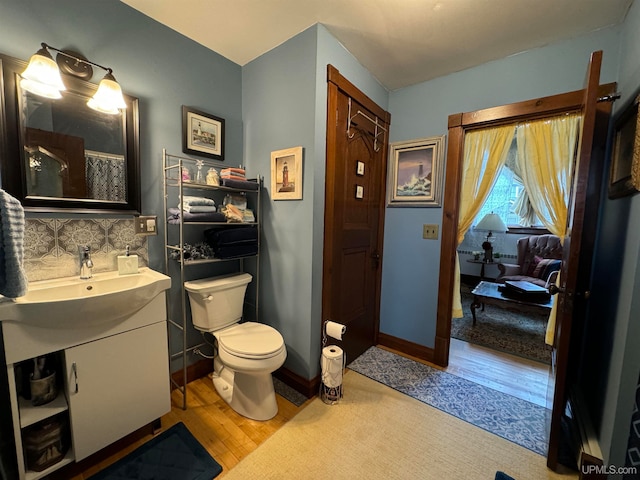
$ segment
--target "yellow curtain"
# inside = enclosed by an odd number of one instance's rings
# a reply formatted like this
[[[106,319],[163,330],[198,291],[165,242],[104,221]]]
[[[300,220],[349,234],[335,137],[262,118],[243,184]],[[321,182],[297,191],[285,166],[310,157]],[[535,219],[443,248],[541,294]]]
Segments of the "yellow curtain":
[[[560,237],[562,242],[566,230],[567,210],[572,181],[573,168],[580,129],[581,114],[573,114],[528,122],[518,125],[517,132],[518,164],[521,176],[531,204],[540,220],[551,233]]]
[[[505,163],[515,132],[515,125],[471,131],[465,134],[464,151],[464,160],[462,171],[461,189],[457,239],[457,245],[462,242],[466,233],[491,191],[501,169]],[[453,318],[461,318],[463,315],[460,294],[460,272],[459,259],[456,253],[455,278],[452,314]]]
[[[525,188],[535,211],[541,221],[550,232],[560,237],[563,243],[566,229],[569,197],[571,191],[573,170],[579,138],[582,114],[571,114],[547,119],[528,122],[519,125],[517,129],[518,163]],[[555,336],[557,305],[557,295],[548,321],[545,342],[552,346]],[[559,284],[560,274],[555,283]]]

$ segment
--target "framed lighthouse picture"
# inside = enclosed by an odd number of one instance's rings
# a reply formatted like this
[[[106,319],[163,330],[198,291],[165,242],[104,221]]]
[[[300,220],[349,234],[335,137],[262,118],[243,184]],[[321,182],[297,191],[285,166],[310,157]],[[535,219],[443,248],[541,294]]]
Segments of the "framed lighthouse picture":
[[[273,200],[302,200],[302,146],[285,149],[271,152],[271,189],[270,193]]]
[[[225,120],[207,113],[197,110],[191,107],[182,106],[183,126],[183,153],[206,157],[222,161],[224,160],[225,146]]]
[[[444,136],[438,136],[421,139],[390,144],[390,155],[388,165],[388,183],[387,187],[388,197],[387,206],[392,207],[440,207],[442,202],[442,189],[444,166]]]

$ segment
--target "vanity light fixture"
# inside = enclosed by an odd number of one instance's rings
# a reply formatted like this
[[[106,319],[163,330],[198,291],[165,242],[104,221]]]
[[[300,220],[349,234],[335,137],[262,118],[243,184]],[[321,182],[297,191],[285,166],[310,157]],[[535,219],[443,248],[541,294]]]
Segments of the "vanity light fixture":
[[[61,78],[60,72],[56,63],[47,49],[46,44],[42,43],[42,48],[35,53],[30,59],[27,69],[22,73],[20,84],[21,88],[37,95],[49,98],[56,99],[61,98],[61,91],[67,90]]]
[[[61,98],[61,91],[67,90],[61,78],[61,72],[75,76],[88,81],[93,75],[93,70],[91,66],[99,67],[107,72],[101,81],[95,94],[87,103],[89,107],[100,112],[110,114],[117,114],[126,107],[121,88],[113,76],[112,69],[90,61],[76,52],[64,51],[43,43],[41,49],[32,56],[26,69],[21,76],[20,87],[30,92],[48,98],[56,99]],[[58,51],[55,62],[48,50]]]

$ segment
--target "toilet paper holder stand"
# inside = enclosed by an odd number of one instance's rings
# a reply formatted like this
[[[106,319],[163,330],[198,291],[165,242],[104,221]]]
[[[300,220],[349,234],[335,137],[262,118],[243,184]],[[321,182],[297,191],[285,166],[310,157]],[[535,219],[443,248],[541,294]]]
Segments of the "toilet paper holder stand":
[[[327,339],[326,328],[329,321],[327,320],[326,319],[323,323],[322,334],[322,348],[324,348],[325,347],[327,343]]]
[[[343,396],[343,384],[341,383],[337,386],[331,387],[326,385],[322,379],[322,373],[319,390],[319,396],[323,402],[332,405],[337,403]],[[330,321],[326,319],[323,323],[322,334],[322,348],[324,349],[327,344],[327,326]],[[346,356],[343,352],[342,369],[343,373],[346,366]],[[347,328],[343,326],[343,333]]]
[[[338,324],[330,320],[326,320],[323,322],[322,335],[322,347],[324,348],[326,345],[327,341],[327,337],[331,335],[327,335],[327,328],[330,322],[331,323],[332,323],[334,327],[338,326],[339,327],[343,327],[341,331],[337,333],[338,335],[339,336],[334,336],[331,338],[336,338],[338,340],[342,340],[342,339],[341,335],[345,333],[346,329],[346,326]]]

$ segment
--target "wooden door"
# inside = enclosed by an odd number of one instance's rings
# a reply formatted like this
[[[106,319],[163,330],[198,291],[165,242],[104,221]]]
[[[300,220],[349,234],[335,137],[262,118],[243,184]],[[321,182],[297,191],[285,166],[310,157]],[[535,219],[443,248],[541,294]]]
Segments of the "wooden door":
[[[564,252],[560,305],[553,358],[554,378],[554,397],[551,418],[548,466],[555,469],[557,465],[561,434],[561,422],[567,398],[568,388],[575,381],[579,364],[592,255],[597,221],[608,124],[611,110],[611,102],[596,102],[603,98],[611,99],[615,90],[615,84],[598,85],[602,52],[594,52],[589,65],[586,89],[473,112],[455,114],[449,117],[449,132],[445,196],[443,207],[442,242],[434,362],[445,367],[448,363],[451,328],[452,297],[457,241],[458,215],[460,195],[459,187],[462,175],[464,138],[466,130],[507,124],[530,119],[556,115],[564,112],[581,111],[586,115],[582,125],[580,153],[574,168],[574,176]]]
[[[388,131],[390,116],[348,81],[333,66],[328,66],[327,158],[326,167],[323,275],[323,321],[330,320],[347,325],[347,331],[341,343],[330,338],[330,343],[340,345],[346,353],[347,361],[351,361],[377,342],[378,331],[382,257],[382,247]]]
[[[567,225],[563,247],[563,257],[558,294],[558,305],[550,384],[554,389],[553,402],[550,419],[550,431],[547,465],[554,470],[557,466],[562,435],[562,423],[569,395],[574,390],[580,368],[587,304],[590,293],[591,269],[600,200],[600,192],[608,127],[612,106],[611,102],[599,102],[599,81],[602,58],[602,51],[593,52],[587,71],[582,104],[583,119],[581,127],[581,138],[575,166],[570,201],[568,206]],[[612,89],[607,95],[614,94]]]

